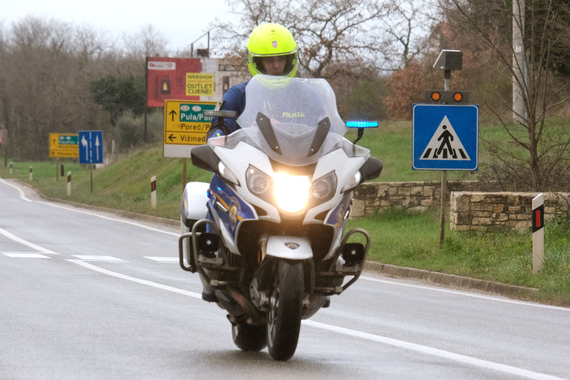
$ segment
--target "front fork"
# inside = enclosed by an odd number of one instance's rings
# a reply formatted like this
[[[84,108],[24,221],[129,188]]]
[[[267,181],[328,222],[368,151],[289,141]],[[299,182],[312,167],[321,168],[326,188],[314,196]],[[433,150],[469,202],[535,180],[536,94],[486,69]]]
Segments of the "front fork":
[[[314,287],[314,280],[315,276],[313,254],[310,241],[304,238],[293,236],[275,236],[263,235],[259,241],[259,252],[260,264],[249,287],[252,302],[259,310],[266,311],[269,306],[269,298],[275,281],[275,277],[278,273],[279,261],[287,261],[291,263],[302,263],[304,270],[304,294],[311,294]]]

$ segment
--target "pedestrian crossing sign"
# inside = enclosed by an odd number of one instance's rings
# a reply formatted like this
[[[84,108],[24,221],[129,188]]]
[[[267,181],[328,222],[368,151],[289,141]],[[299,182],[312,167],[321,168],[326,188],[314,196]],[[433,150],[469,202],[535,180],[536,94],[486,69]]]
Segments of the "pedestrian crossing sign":
[[[478,169],[478,105],[414,104],[413,109],[413,162],[412,169],[417,170],[469,170],[474,171]]]

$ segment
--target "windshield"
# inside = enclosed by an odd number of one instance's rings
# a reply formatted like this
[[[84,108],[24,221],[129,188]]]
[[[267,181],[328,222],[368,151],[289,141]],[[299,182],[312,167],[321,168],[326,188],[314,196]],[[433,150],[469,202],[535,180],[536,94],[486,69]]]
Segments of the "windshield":
[[[227,137],[224,146],[233,145],[244,140],[252,142],[272,159],[285,164],[295,166],[312,164],[338,144],[347,129],[337,110],[335,94],[329,84],[323,79],[289,78],[257,74],[246,86],[246,107],[237,120],[241,129]]]

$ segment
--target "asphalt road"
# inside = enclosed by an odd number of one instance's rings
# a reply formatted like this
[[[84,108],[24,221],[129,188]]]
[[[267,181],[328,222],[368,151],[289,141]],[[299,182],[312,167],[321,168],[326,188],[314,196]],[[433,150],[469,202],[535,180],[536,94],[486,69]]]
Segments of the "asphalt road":
[[[14,182],[0,179],[0,379],[186,379],[190,378],[283,379],[309,378],[314,379],[570,379],[570,309],[511,300],[506,298],[428,286],[420,282],[392,279],[368,272],[343,295],[332,297],[331,308],[321,310],[311,319],[303,322],[298,347],[294,357],[286,363],[273,361],[265,350],[259,353],[243,353],[233,345],[229,323],[222,308],[200,300],[201,287],[198,276],[182,271],[177,264],[177,228],[138,221],[43,200]]]

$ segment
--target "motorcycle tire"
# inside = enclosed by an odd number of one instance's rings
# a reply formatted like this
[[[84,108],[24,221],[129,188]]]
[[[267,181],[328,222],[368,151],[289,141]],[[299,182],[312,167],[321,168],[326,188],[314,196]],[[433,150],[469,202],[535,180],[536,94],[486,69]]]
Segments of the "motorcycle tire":
[[[303,267],[302,263],[293,264],[280,260],[274,286],[270,298],[270,304],[267,313],[267,336],[268,350],[271,357],[276,360],[285,361],[291,358],[295,352],[297,345],[300,331],[304,291]]]
[[[267,339],[266,326],[254,326],[243,323],[232,325],[232,337],[235,345],[243,351],[259,351],[263,349],[267,346]]]

